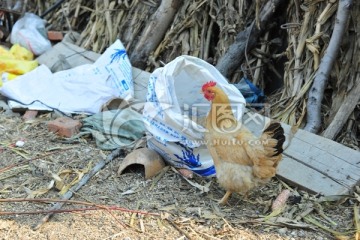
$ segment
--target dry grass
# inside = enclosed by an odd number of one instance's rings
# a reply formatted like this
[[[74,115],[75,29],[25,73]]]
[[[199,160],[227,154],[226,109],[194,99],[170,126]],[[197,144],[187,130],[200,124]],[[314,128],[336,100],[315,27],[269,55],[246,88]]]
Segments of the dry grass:
[[[58,213],[37,231],[30,229],[43,218],[44,213],[21,215],[20,213],[32,211],[47,211],[52,205],[48,203],[26,200],[31,199],[37,200],[45,198],[60,199],[60,190],[53,183],[55,174],[64,180],[64,184],[70,184],[77,175],[93,166],[108,153],[99,151],[92,139],[83,139],[79,143],[69,144],[62,143],[60,138],[47,131],[46,122],[51,119],[51,114],[43,114],[34,121],[25,124],[19,117],[10,117],[0,114],[0,142],[2,142],[0,168],[0,199],[26,199],[21,202],[2,202],[0,215],[7,211],[14,214],[0,216],[0,233],[7,239],[16,239],[20,236],[43,239],[49,238],[54,239],[124,239],[128,237],[132,239],[158,239],[164,236],[169,239],[206,239],[332,239],[332,233],[319,227],[323,227],[351,236],[354,232],[353,212],[357,201],[355,196],[338,197],[337,201],[320,201],[317,197],[291,188],[292,195],[280,212],[271,212],[271,204],[279,193],[288,186],[275,179],[266,186],[252,192],[247,200],[236,194],[230,199],[229,205],[220,208],[216,202],[224,193],[214,179],[196,177],[190,181],[204,186],[210,184],[209,192],[203,192],[191,185],[178,174],[169,168],[153,179],[145,180],[142,168],[131,168],[120,176],[116,174],[121,158],[117,158],[94,176],[87,184],[74,194],[73,200],[104,206],[118,208],[108,211],[101,208],[97,211],[74,211],[80,208],[89,207],[81,204],[68,203],[63,208],[70,212]],[[21,138],[26,142],[23,148],[14,148],[12,144]],[[139,213],[129,213],[126,209],[133,211],[155,212],[155,216]],[[66,177],[59,172],[72,173]],[[33,159],[29,162],[26,158]]]

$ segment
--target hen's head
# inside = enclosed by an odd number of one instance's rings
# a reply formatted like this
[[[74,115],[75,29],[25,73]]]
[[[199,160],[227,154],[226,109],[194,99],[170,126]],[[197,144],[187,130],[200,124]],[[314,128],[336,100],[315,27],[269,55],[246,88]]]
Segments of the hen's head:
[[[216,87],[216,82],[212,81],[210,81],[206,83],[202,86],[202,93],[203,93],[205,98],[209,101],[211,101],[215,98],[216,94],[215,85]]]

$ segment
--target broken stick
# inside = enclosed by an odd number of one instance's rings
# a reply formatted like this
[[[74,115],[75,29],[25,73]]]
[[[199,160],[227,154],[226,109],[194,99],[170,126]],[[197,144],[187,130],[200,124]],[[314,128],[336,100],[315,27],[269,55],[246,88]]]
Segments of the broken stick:
[[[81,187],[85,185],[91,177],[93,177],[96,173],[113,160],[117,157],[123,155],[124,153],[123,149],[118,149],[114,150],[111,154],[109,154],[105,160],[101,160],[89,173],[85,174],[83,178],[78,183],[78,184],[69,189],[62,197],[63,200],[68,200],[73,196],[74,192],[78,191]],[[40,222],[32,227],[34,229],[32,230],[37,230],[53,216],[54,212],[52,212],[48,214],[43,218],[42,218]],[[55,204],[50,209],[50,211],[58,210],[61,209],[65,202],[59,202]]]

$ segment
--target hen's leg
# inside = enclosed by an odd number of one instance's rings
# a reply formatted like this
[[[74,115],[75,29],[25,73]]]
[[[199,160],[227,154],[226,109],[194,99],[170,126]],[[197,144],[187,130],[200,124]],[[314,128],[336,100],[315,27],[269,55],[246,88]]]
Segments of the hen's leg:
[[[219,202],[220,205],[225,205],[227,203],[228,199],[230,196],[232,192],[230,191],[226,191],[225,195],[223,197]]]

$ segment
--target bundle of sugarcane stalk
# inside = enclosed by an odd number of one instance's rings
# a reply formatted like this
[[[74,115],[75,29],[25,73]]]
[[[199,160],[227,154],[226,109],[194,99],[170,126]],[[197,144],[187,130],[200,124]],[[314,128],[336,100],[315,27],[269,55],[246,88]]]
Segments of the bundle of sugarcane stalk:
[[[55,11],[46,18],[53,28],[66,31],[71,30],[79,31],[81,36],[77,43],[82,47],[101,53],[118,38],[123,42],[134,66],[150,71],[184,54],[199,57],[213,64],[232,82],[237,82],[244,76],[265,90],[271,103],[272,117],[289,124],[310,129],[306,125],[309,108],[308,93],[314,92],[322,60],[326,55],[333,32],[337,27],[338,14],[347,3],[355,5],[348,14],[339,45],[339,51],[326,82],[324,98],[319,98],[322,105],[321,126],[313,131],[358,149],[359,124],[356,120],[359,114],[359,99],[356,94],[359,85],[359,41],[360,7],[357,1],[345,0],[341,1],[335,0],[258,0],[254,1],[242,0],[196,0],[192,1],[178,0],[167,1],[153,0],[107,0],[103,1],[67,0]],[[37,12],[40,13],[55,1],[36,0]],[[275,94],[274,90],[282,84],[284,86]]]
[[[150,35],[144,35],[147,26],[156,21],[160,22],[155,25],[155,35],[160,35],[162,39],[156,39],[156,43],[146,57],[145,64],[148,70],[152,70],[162,62],[170,62],[174,57],[184,54],[195,56],[215,62],[218,58],[224,54],[228,47],[234,40],[237,33],[252,19],[255,12],[255,4],[250,1],[218,0],[205,1],[207,0],[187,1],[178,0],[170,1],[149,0],[121,1],[101,1],[69,0],[64,3],[62,7],[52,14],[48,21],[56,28],[72,29],[81,32],[80,46],[90,49],[96,52],[103,52],[117,37],[121,40],[131,55],[135,54],[134,51],[142,41],[148,44],[152,40]],[[168,12],[161,10],[175,9],[170,17]],[[159,17],[156,20],[155,15]]]
[[[284,87],[276,103],[272,105],[273,117],[290,124],[300,126],[309,125],[309,100],[320,91],[314,88],[314,80],[322,74],[321,60],[325,66],[324,57],[331,51],[330,40],[336,34],[334,25],[339,21],[339,12],[341,7],[338,1],[307,0],[290,2],[287,12],[287,22],[284,26],[288,32],[288,48],[286,52],[289,60],[285,63]],[[358,121],[359,115],[360,77],[359,73],[360,67],[359,61],[360,7],[359,2],[354,2],[345,25],[343,35],[337,36],[343,40],[338,42],[339,52],[332,67],[325,85],[324,94],[321,110],[321,125],[319,131],[323,136],[336,140],[356,149],[359,149],[359,131],[360,126]],[[313,94],[308,96],[309,91]],[[308,121],[305,121],[307,115]]]

